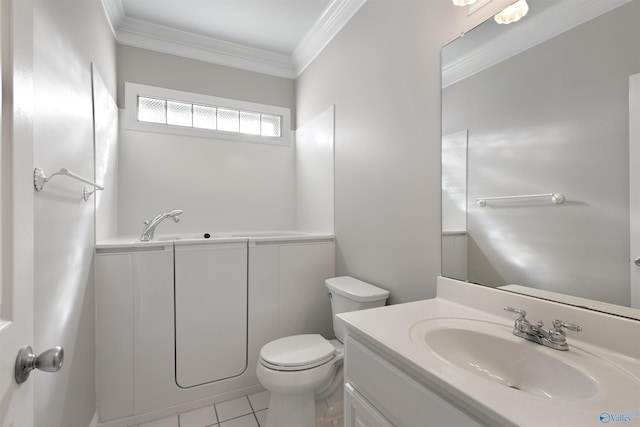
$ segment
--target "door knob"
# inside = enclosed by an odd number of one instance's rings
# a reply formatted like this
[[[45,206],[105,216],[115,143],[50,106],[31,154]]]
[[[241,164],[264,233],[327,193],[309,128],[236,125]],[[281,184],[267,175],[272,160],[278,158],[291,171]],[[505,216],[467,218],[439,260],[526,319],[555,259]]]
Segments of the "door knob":
[[[636,266],[640,267],[640,257],[639,257],[635,259],[634,262]]]
[[[15,379],[18,384],[24,383],[29,377],[31,370],[38,369],[47,372],[56,372],[60,370],[62,366],[64,358],[64,349],[60,346],[49,349],[38,355],[33,354],[33,351],[31,347],[27,345],[20,350],[17,357],[15,367]]]

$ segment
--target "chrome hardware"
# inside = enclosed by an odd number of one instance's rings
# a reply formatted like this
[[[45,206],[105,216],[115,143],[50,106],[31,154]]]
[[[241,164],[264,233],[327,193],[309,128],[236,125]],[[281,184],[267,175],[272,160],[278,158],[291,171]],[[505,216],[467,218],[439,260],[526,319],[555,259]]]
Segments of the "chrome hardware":
[[[566,342],[566,335],[563,329],[567,329],[576,332],[582,332],[582,327],[574,324],[563,322],[556,319],[552,321],[553,328],[548,332],[548,340],[550,344],[549,346],[556,349],[561,350],[568,350],[568,345]]]
[[[556,329],[565,328],[576,332],[580,332],[582,331],[582,327],[581,326],[569,323],[563,322],[559,320],[553,320],[552,325],[553,323],[554,329]]]
[[[507,306],[506,306],[502,308],[506,311],[507,311],[519,314],[521,316],[517,319],[520,320],[524,320],[526,315],[526,311],[524,310],[517,309]]]
[[[543,327],[544,325],[542,321],[539,321],[534,324],[530,324],[526,317],[526,311],[515,309],[511,307],[504,307],[505,311],[513,312],[520,315],[515,321],[513,332],[514,335],[525,339],[557,350],[566,351],[569,349],[566,339],[566,335],[563,329],[567,329],[577,332],[581,332],[582,328],[577,325],[561,321],[556,319],[552,321],[553,328],[547,331]]]
[[[531,326],[529,322],[526,318],[526,311],[524,310],[516,309],[508,306],[503,308],[504,310],[518,314],[520,315],[515,321],[513,332],[514,335],[527,339],[527,335],[531,332]]]
[[[640,267],[640,257],[639,257],[634,260],[634,264],[639,267]]]
[[[155,229],[165,218],[171,218],[177,224],[180,220],[179,216],[184,212],[181,210],[174,210],[169,212],[160,214],[153,219],[149,221],[144,221],[145,226],[142,234],[140,238],[141,241],[149,241],[153,239]]]
[[[564,203],[565,199],[564,195],[560,193],[547,193],[543,194],[539,194],[519,195],[509,196],[487,197],[477,198],[476,200],[477,204],[481,207],[487,206],[487,201],[502,200],[522,199],[539,198],[550,198],[550,201],[555,204],[560,204]]]
[[[60,370],[62,366],[64,358],[64,351],[62,347],[58,346],[47,350],[36,356],[31,347],[27,345],[20,350],[16,359],[15,368],[15,379],[18,384],[24,383],[29,377],[31,370],[38,369],[47,372],[56,372]]]
[[[96,192],[98,190],[104,190],[104,187],[93,182],[73,172],[66,168],[63,168],[48,177],[41,168],[35,168],[33,173],[35,190],[39,192],[44,188],[44,185],[54,177],[59,175],[64,176],[69,176],[69,177],[89,185],[93,187],[93,191],[86,186],[83,187],[83,200],[88,201],[89,196]]]

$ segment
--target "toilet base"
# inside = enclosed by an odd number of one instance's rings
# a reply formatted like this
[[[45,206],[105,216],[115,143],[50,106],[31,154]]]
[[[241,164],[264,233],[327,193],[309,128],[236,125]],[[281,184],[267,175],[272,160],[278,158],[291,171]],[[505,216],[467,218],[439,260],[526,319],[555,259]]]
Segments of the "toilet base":
[[[313,392],[293,394],[283,394],[272,392],[270,397],[269,408],[267,415],[267,422],[266,427],[316,427],[316,420],[315,397]]]

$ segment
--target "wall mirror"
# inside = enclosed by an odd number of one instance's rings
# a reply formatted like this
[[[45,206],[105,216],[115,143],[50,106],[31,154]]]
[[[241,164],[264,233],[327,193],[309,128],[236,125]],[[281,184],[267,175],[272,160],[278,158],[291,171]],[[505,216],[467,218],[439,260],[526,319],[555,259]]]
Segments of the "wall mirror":
[[[638,140],[640,84],[640,0],[529,0],[529,14],[516,23],[500,25],[490,19],[442,49],[442,255],[444,276],[639,319],[640,315],[640,269],[633,261],[640,256],[640,210],[636,197],[640,197],[640,153]]]

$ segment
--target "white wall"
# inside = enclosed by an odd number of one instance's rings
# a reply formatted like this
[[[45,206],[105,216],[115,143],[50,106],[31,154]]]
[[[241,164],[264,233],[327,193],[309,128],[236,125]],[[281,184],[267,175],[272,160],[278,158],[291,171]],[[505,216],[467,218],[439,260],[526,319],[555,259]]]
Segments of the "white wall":
[[[303,124],[335,103],[335,215],[337,242],[337,275],[349,274],[390,290],[392,304],[435,296],[436,277],[440,272],[440,72],[439,53],[442,46],[509,3],[496,0],[468,19],[466,9],[454,7],[450,0],[407,0],[399,1],[369,0],[296,81],[297,121]]]
[[[34,287],[35,297],[35,334],[34,351],[39,352],[56,345],[62,345],[65,350],[64,367],[57,374],[35,374],[35,426],[40,427],[83,427],[89,425],[95,411],[95,355],[93,258],[94,248],[94,202],[82,200],[82,184],[66,177],[56,177],[39,193],[35,193],[35,255]],[[34,164],[49,174],[64,167],[89,178],[94,176],[91,74],[91,62],[95,63],[111,94],[115,95],[115,44],[99,0],[36,0],[34,6],[34,80],[35,100],[34,123]]]
[[[175,209],[182,209],[181,221],[177,224],[169,220],[157,227],[157,234],[269,230],[288,230],[294,228],[294,190],[295,172],[293,143],[289,146],[267,145],[129,130],[123,127],[120,134],[119,159],[119,233],[137,235],[142,232],[142,221],[151,219],[158,214]]]
[[[510,0],[496,0],[468,18],[466,9],[454,7],[449,0],[369,0],[295,82],[295,92],[291,81],[228,68],[125,46],[118,46],[119,91],[126,81],[296,108],[295,121],[303,126],[335,103],[335,227],[337,235],[337,274],[349,274],[390,289],[392,303],[435,296],[435,278],[440,271],[440,48],[460,34],[486,19],[508,4]],[[140,222],[147,217],[138,213],[125,220],[121,205],[121,230],[139,232]],[[212,209],[213,205],[190,206],[189,211]],[[168,225],[178,232],[187,220],[186,216],[182,223]],[[133,183],[120,180],[121,190]],[[124,135],[120,150],[126,150]],[[178,190],[161,190],[170,195]]]
[[[102,185],[103,190],[97,191],[95,196],[96,216],[96,241],[115,237],[118,233],[118,138],[119,130],[118,109],[114,99],[109,92],[97,69],[93,66],[92,82],[93,92],[94,118],[95,183]]]
[[[117,45],[118,87],[118,107],[124,109],[124,82],[131,82],[220,97],[291,108],[295,108],[294,84],[292,80],[218,65],[128,46]]]
[[[203,232],[272,230],[287,230],[295,228],[295,145],[280,146],[128,130],[122,114],[119,153],[119,233],[137,235],[142,232],[142,223],[160,213],[175,209],[185,210],[180,223],[167,222],[158,228],[157,234]],[[125,46],[118,46],[118,86],[123,89],[124,81],[293,109],[294,105],[293,80],[259,74]],[[120,91],[119,104],[122,109],[124,93]]]
[[[296,133],[296,229],[330,234],[334,233],[334,108],[332,106],[298,129]]]

